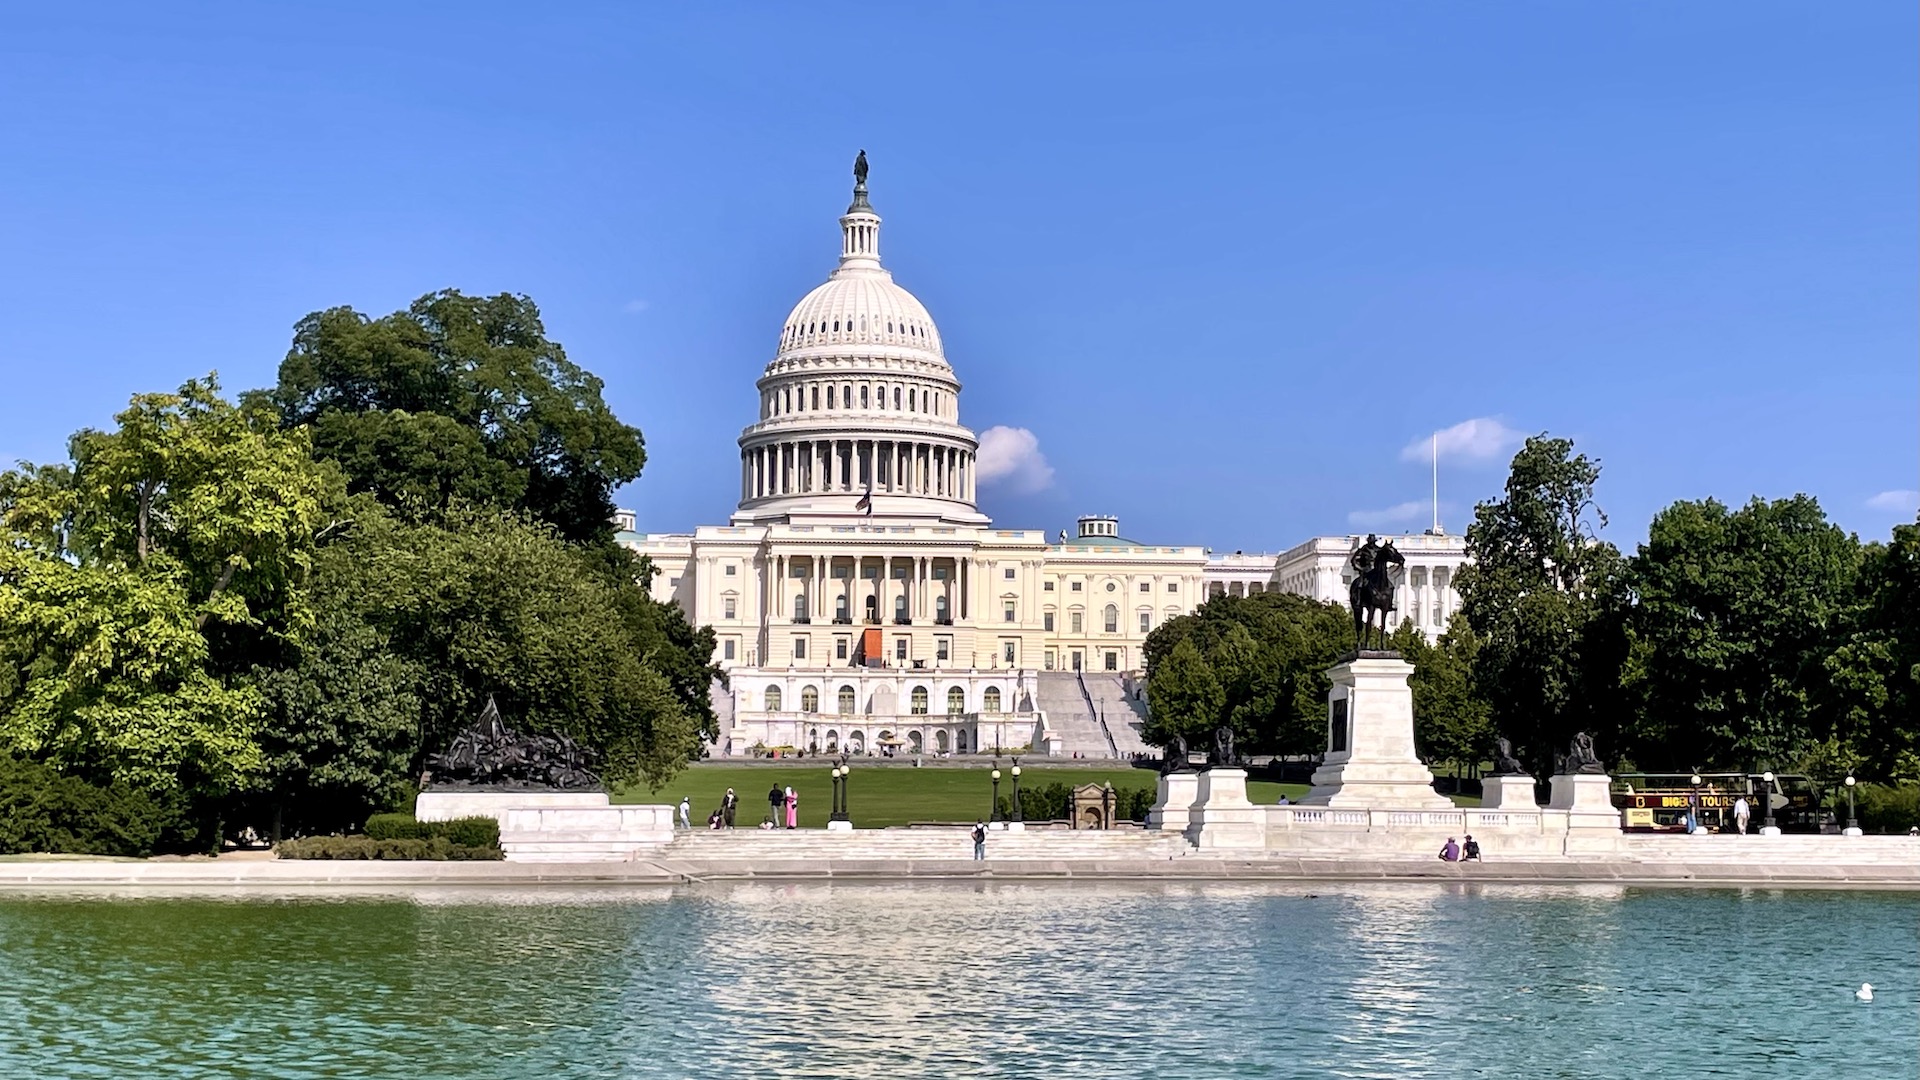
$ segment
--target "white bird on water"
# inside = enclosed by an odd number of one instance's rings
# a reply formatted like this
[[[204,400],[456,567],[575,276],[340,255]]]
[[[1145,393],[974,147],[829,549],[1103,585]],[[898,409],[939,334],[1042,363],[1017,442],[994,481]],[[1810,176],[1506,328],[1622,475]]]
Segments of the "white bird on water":
[[[1863,983],[1854,995],[1857,1000],[1863,1002],[1871,1002],[1873,999],[1873,986],[1869,983]]]

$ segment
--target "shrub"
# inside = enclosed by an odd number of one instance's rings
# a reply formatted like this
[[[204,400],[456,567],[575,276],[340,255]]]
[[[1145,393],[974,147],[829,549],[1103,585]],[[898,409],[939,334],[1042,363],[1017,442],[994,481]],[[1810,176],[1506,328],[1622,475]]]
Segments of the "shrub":
[[[0,757],[0,853],[66,853],[145,857],[152,854],[175,815],[144,792],[119,783],[100,787],[77,777],[63,775],[47,766],[18,758]]]
[[[1868,833],[1903,834],[1916,825],[1920,825],[1920,783],[1860,784],[1855,791],[1857,814],[1862,830]],[[1845,816],[1845,801],[1843,793],[1839,803],[1840,816]]]
[[[375,839],[369,836],[317,836],[285,841],[275,847],[276,856],[282,859],[323,860],[446,861],[495,861],[505,857],[499,848],[458,845],[444,837],[395,839]]]
[[[428,822],[419,821],[409,814],[390,813],[373,815],[367,820],[364,832],[370,840],[429,840],[437,837],[446,839],[456,846],[497,848],[499,844],[499,824],[496,818],[480,816]]]

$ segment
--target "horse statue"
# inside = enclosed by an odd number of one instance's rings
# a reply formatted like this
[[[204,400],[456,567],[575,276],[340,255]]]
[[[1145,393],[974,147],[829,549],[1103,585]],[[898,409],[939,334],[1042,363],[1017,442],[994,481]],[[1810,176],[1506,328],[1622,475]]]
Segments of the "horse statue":
[[[1388,617],[1395,609],[1395,586],[1391,573],[1392,568],[1405,566],[1404,557],[1395,549],[1390,540],[1382,544],[1370,533],[1365,544],[1352,553],[1348,562],[1356,574],[1350,586],[1350,609],[1353,615],[1356,650],[1367,650],[1377,624],[1380,648],[1385,649],[1388,630]]]

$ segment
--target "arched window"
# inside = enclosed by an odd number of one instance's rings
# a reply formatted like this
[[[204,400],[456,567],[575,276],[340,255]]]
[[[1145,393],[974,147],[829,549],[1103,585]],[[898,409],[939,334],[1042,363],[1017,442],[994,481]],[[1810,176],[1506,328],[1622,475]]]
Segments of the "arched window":
[[[947,714],[952,715],[959,715],[965,712],[965,698],[963,689],[957,686],[949,689],[947,693]]]
[[[782,692],[778,686],[770,686],[766,692],[766,710],[770,712],[779,712],[782,705]]]
[[[869,387],[863,384],[860,393],[860,398],[861,408],[867,408],[869,405]]]
[[[839,748],[839,738],[837,730],[833,729],[829,729],[826,734],[826,749],[829,753],[836,752]]]
[[[838,712],[843,715],[852,715],[855,711],[856,701],[854,688],[850,685],[839,688],[837,695]]]
[[[1117,606],[1109,604],[1104,609],[1104,631],[1110,634],[1118,632],[1118,611]]]
[[[802,688],[801,708],[802,712],[811,714],[818,712],[819,696],[817,688],[811,685]]]
[[[836,395],[835,388],[830,385],[827,388],[827,407],[831,409],[835,408]]]
[[[983,694],[983,711],[987,713],[999,713],[1001,709],[1001,694],[998,687],[988,687]]]
[[[835,621],[844,623],[848,621],[848,598],[844,595],[840,595],[835,597]]]
[[[893,391],[893,406],[896,411],[900,410],[902,406],[902,395],[900,387],[896,386]]]
[[[808,622],[808,613],[807,598],[803,595],[794,596],[793,608],[794,622],[803,623]]]
[[[929,711],[929,692],[925,686],[917,686],[912,689],[910,697],[910,710],[913,715],[927,715]]]
[[[936,622],[944,624],[949,622],[949,602],[946,596],[938,596],[935,601],[935,612]]]
[[[894,615],[896,622],[903,624],[908,620],[907,609],[907,600],[905,596],[895,596]]]
[[[812,410],[817,411],[820,409],[820,395],[819,388],[816,386],[811,388],[810,401]]]

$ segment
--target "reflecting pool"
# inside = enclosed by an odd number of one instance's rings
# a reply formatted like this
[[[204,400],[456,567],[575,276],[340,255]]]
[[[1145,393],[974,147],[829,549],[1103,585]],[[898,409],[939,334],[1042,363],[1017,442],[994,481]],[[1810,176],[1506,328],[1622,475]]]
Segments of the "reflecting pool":
[[[1230,1077],[1878,1077],[1914,1075],[1920,1052],[1920,903],[1916,894],[1445,886],[904,886],[790,885],[643,891],[438,891],[331,899],[61,897],[0,894],[0,1077],[742,1078],[879,1077],[1225,1078]],[[1852,1000],[1862,981],[1877,987],[1871,1005]]]

